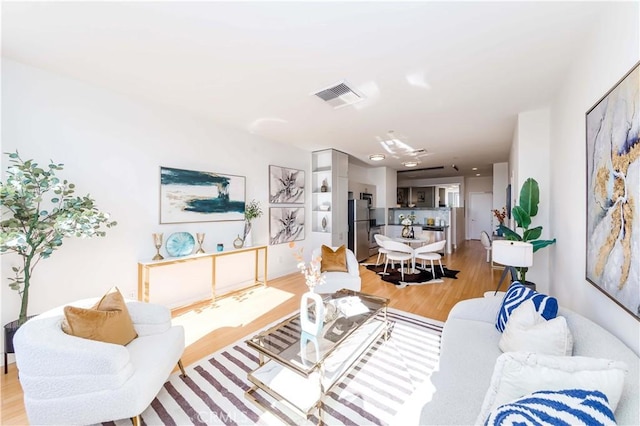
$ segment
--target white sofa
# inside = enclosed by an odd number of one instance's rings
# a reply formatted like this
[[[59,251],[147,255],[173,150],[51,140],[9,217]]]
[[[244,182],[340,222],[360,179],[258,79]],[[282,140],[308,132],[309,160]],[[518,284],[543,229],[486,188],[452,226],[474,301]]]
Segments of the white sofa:
[[[183,353],[185,345],[183,326],[171,326],[170,310],[163,306],[131,301],[127,301],[127,307],[138,337],[125,346],[85,339],[65,334],[60,327],[63,317],[63,307],[48,311],[30,320],[20,327],[14,338],[15,354],[19,377],[24,393],[24,402],[30,424],[91,424],[127,418],[135,418],[147,408],[160,390]],[[73,302],[73,306],[92,307],[98,299]]]
[[[359,269],[359,264],[352,250],[346,249],[347,268],[349,272],[325,272],[325,283],[320,286],[317,286],[314,290],[316,293],[325,294],[333,293],[343,288],[348,290],[359,291],[361,290],[361,279]],[[312,259],[321,256],[321,248],[315,248],[312,253]],[[334,251],[338,249],[338,247],[330,247]]]
[[[502,353],[498,346],[502,334],[495,328],[496,317],[503,298],[497,296],[462,301],[454,306],[444,326],[441,343],[441,353],[438,371],[432,375],[431,382],[433,395],[430,401],[423,405],[420,418],[420,425],[473,425],[481,410],[484,398],[490,384],[496,360]],[[627,364],[629,369],[625,379],[622,397],[614,414],[617,422],[622,425],[640,425],[640,377],[638,356],[614,336],[596,324],[576,313],[560,307],[557,316],[564,316],[574,339],[573,355],[622,361]]]

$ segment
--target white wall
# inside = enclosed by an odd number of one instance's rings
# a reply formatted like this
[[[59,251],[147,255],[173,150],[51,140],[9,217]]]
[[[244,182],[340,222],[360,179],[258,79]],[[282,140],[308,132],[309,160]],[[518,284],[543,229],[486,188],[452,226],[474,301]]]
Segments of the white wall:
[[[493,198],[493,208],[500,211],[504,207],[506,207],[506,190],[509,182],[508,175],[508,163],[493,163],[493,180],[492,184]],[[494,230],[498,225],[499,223],[494,214],[493,219]]]
[[[524,112],[518,115],[518,130],[514,139],[514,148],[517,152],[516,161],[513,166],[515,187],[515,195],[514,204],[519,204],[518,198],[522,185],[527,178],[533,178],[538,182],[540,193],[540,201],[537,215],[533,217],[531,227],[542,226],[543,231],[540,239],[553,239],[554,235],[550,231],[550,223],[549,216],[551,209],[550,203],[551,197],[551,189],[549,173],[550,165],[550,112],[548,108]],[[549,273],[549,259],[554,253],[556,246],[552,245],[541,249],[536,252],[533,259],[534,263],[529,269],[526,280],[536,283],[539,292],[548,292],[550,280]],[[522,229],[517,232],[522,233]]]
[[[493,189],[493,178],[489,176],[490,177],[472,177],[464,179],[465,183],[465,199],[467,199],[469,193],[476,192],[486,192],[491,193]]]
[[[253,244],[266,244],[268,240],[268,164],[274,164],[306,170],[310,177],[310,152],[275,143],[250,134],[225,128],[182,112],[139,101],[5,59],[2,65],[2,152],[19,150],[24,159],[33,158],[45,164],[51,159],[66,164],[61,175],[76,184],[78,195],[91,194],[97,201],[99,208],[110,213],[119,225],[108,230],[106,237],[87,240],[67,239],[61,249],[37,266],[33,279],[29,313],[35,313],[82,298],[100,296],[111,286],[118,285],[126,297],[137,293],[137,261],[154,256],[151,233],[163,231],[165,238],[175,231],[206,232],[204,250],[214,252],[216,243],[221,242],[231,248],[233,238],[242,231],[242,221],[159,225],[159,167],[166,166],[246,176],[246,198],[259,200],[266,214],[253,222]],[[208,265],[204,264],[173,275],[175,281],[152,287],[152,299],[170,303],[184,301],[210,292]],[[2,303],[2,323],[17,319],[19,296],[7,286],[8,267],[18,259],[4,254],[1,285]],[[269,278],[295,272],[295,261],[288,245],[269,246]],[[311,200],[309,182],[307,178],[307,201]],[[307,223],[310,223],[310,209],[307,204]],[[7,167],[3,157],[3,170]]]
[[[550,159],[550,177],[554,185],[551,190],[550,233],[558,239],[550,265],[551,293],[558,297],[562,304],[590,318],[623,340],[631,349],[640,354],[640,323],[588,282],[585,278],[585,238],[586,233],[585,200],[586,173],[585,166],[585,114],[640,58],[640,7],[638,2],[611,3],[606,15],[601,16],[600,25],[596,25],[591,39],[584,39],[585,50],[576,54],[572,68],[568,71],[564,82],[551,106],[551,141],[553,154]]]

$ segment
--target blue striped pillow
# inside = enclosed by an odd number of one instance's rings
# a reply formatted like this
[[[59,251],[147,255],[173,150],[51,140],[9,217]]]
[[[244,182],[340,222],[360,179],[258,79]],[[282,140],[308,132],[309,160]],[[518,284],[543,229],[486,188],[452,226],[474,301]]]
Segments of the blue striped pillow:
[[[486,420],[485,425],[495,426],[520,424],[525,425],[616,425],[615,418],[606,397],[601,391],[589,390],[570,389],[557,391],[538,391],[501,406],[492,412]]]
[[[547,320],[554,319],[557,315],[558,307],[557,300],[553,297],[536,292],[516,281],[511,284],[504,297],[496,321],[496,328],[501,332],[503,332],[509,317],[513,311],[525,300],[532,299],[538,313]]]

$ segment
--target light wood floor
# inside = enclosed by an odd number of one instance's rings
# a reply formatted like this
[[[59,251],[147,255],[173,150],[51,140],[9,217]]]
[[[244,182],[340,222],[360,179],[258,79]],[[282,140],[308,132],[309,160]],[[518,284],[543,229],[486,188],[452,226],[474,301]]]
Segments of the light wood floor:
[[[297,310],[300,296],[306,289],[302,275],[296,273],[270,281],[267,287],[257,287],[230,297],[220,299],[214,303],[204,303],[174,312],[174,322],[185,325],[188,345],[182,358],[185,367],[222,348]],[[485,291],[494,290],[500,278],[501,271],[492,269],[486,258],[486,252],[478,240],[464,242],[454,253],[443,258],[443,263],[450,269],[459,270],[458,279],[445,279],[443,283],[408,287],[400,289],[381,280],[378,275],[361,266],[362,292],[383,296],[390,299],[390,307],[396,308],[441,321],[445,321],[450,310],[458,301],[482,296]],[[1,376],[2,408],[1,425],[24,425],[28,423],[22,400],[22,392],[14,363],[9,365],[9,374]],[[375,262],[375,256],[369,260]]]

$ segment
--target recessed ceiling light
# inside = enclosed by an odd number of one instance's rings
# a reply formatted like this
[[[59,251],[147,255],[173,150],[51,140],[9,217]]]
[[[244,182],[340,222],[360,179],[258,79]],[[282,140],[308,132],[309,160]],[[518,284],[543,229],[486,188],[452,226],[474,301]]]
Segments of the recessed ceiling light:
[[[481,174],[479,173],[477,173],[476,176],[481,176]]]
[[[479,169],[477,167],[473,167],[472,170],[475,171]]]
[[[408,161],[401,163],[406,167],[416,167],[419,163],[420,162],[414,161]]]
[[[369,159],[373,161],[381,161],[385,159],[386,158],[384,154],[371,154],[370,156],[369,154]]]

